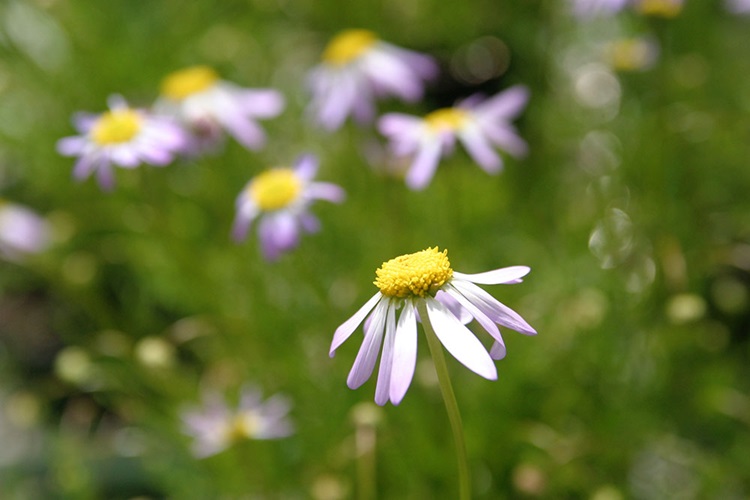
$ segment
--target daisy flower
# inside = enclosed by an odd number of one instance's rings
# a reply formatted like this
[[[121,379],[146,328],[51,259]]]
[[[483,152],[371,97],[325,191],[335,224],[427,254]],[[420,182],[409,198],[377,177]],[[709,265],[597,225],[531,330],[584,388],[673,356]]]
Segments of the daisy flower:
[[[537,334],[535,330],[518,314],[492,297],[476,284],[516,284],[531,270],[526,266],[517,266],[504,268],[478,274],[465,274],[452,271],[446,249],[442,253],[435,247],[387,261],[377,270],[375,284],[380,290],[335,331],[330,350],[330,357],[365,319],[363,342],[347,380],[348,386],[353,389],[358,388],[371,376],[382,344],[383,348],[374,401],[381,406],[390,401],[395,405],[400,403],[412,380],[416,364],[418,309],[425,311],[437,337],[447,351],[466,367],[485,378],[495,380],[498,375],[493,360],[502,359],[507,352],[498,325],[529,335]],[[464,313],[475,319],[495,340],[489,353],[477,338],[464,324]]]
[[[21,260],[26,255],[40,253],[48,247],[50,242],[50,229],[46,221],[30,209],[18,204],[4,201],[0,199],[0,256],[11,261]]]
[[[510,121],[520,114],[529,99],[528,88],[518,85],[485,100],[478,95],[472,96],[452,107],[439,109],[422,118],[399,113],[390,113],[381,117],[378,123],[379,131],[389,139],[391,152],[398,157],[414,157],[406,175],[406,184],[413,189],[423,189],[428,185],[433,176],[441,157],[452,153],[457,139],[461,142],[475,162],[488,173],[495,174],[502,169],[502,159],[492,147],[497,146],[516,157],[523,157],[527,152],[527,145]]]
[[[335,36],[324,49],[321,63],[310,71],[308,83],[312,98],[309,108],[316,121],[329,130],[338,129],[351,114],[360,123],[371,122],[375,114],[375,99],[387,96],[395,96],[407,102],[414,102],[422,98],[424,82],[437,74],[437,64],[428,56],[401,48],[381,40],[371,31],[359,29],[344,30]]]
[[[273,118],[283,111],[285,103],[283,95],[278,91],[271,89],[254,89],[244,88],[220,79],[218,75],[212,68],[205,66],[193,66],[172,73],[165,77],[162,83],[160,96],[155,105],[155,109],[162,113],[176,118],[192,132],[192,140],[186,152],[194,154],[214,146],[220,141],[225,130],[244,146],[253,150],[257,150],[264,146],[266,140],[265,131],[256,123],[256,119]]]
[[[290,402],[285,396],[277,395],[263,401],[259,390],[253,387],[246,387],[241,391],[239,403],[236,409],[230,408],[219,394],[211,392],[204,395],[202,406],[184,411],[181,416],[184,426],[184,432],[194,439],[193,452],[196,457],[203,458],[219,453],[238,441],[249,439],[262,440],[283,438],[292,434],[293,428],[288,416],[291,406]]]
[[[236,200],[237,211],[232,230],[233,239],[238,242],[245,239],[252,222],[259,217],[258,233],[263,254],[267,260],[276,260],[284,252],[294,249],[298,245],[300,232],[314,233],[320,228],[320,221],[308,210],[313,201],[319,199],[339,203],[343,201],[345,193],[340,186],[330,183],[313,181],[318,168],[318,159],[312,155],[303,155],[297,159],[293,168],[280,167],[267,170],[249,181]]]
[[[95,173],[101,187],[106,190],[111,190],[114,186],[114,176],[112,164],[129,169],[135,168],[144,162],[158,166],[164,166],[171,162],[176,154],[185,144],[185,136],[181,128],[170,119],[152,115],[142,110],[131,108],[121,96],[111,96],[108,102],[110,110],[101,114],[80,113],[74,116],[74,124],[81,135],[60,139],[57,144],[57,150],[61,155],[78,157],[72,173],[77,180],[82,180]]]
[[[614,14],[629,5],[633,6],[638,12],[645,15],[665,17],[675,17],[682,11],[684,0],[573,0],[573,14],[581,18],[597,16],[603,14]]]

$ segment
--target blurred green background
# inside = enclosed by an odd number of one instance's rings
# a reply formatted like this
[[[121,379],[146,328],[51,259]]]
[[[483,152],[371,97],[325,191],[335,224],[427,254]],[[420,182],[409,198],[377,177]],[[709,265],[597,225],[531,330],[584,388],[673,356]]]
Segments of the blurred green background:
[[[511,265],[529,265],[533,270],[522,285],[484,288],[525,317],[540,332],[536,338],[505,332],[509,356],[498,363],[499,379],[490,383],[448,359],[464,424],[476,498],[747,498],[750,493],[750,59],[750,19],[728,14],[719,2],[690,1],[675,19],[645,18],[628,9],[612,17],[576,20],[565,2],[471,0],[295,1],[4,0],[0,5],[0,197],[35,209],[50,221],[54,240],[50,250],[20,262],[0,262],[0,497],[5,498],[455,498],[456,490],[454,445],[423,337],[416,378],[401,406],[374,407],[374,378],[354,392],[344,383],[362,338],[359,332],[330,359],[328,349],[334,329],[374,293],[374,270],[385,260],[436,245],[448,249],[454,270],[473,273]],[[371,128],[350,125],[330,135],[311,125],[304,112],[308,99],[302,81],[332,34],[349,27],[369,28],[391,43],[432,54],[443,72],[419,105],[384,101],[379,109],[422,114],[478,91],[491,94],[519,82],[530,87],[533,97],[517,123],[531,150],[526,160],[508,160],[501,176],[487,177],[462,150],[443,162],[429,188],[416,194],[367,160],[384,142]],[[76,110],[103,111],[109,94],[120,93],[136,105],[149,106],[165,74],[192,64],[211,64],[226,79],[246,87],[274,87],[286,94],[287,108],[279,118],[263,122],[271,140],[262,152],[248,152],[231,139],[218,155],[177,162],[165,169],[117,170],[117,190],[104,195],[92,181],[71,182],[72,159],[56,155],[55,141],[75,133],[69,119]],[[254,234],[241,246],[228,239],[236,195],[252,175],[309,151],[321,157],[320,179],[341,184],[349,195],[344,205],[316,204],[324,228],[275,264],[263,261]],[[292,399],[296,435],[279,441],[247,441],[208,459],[194,460],[178,416],[210,387],[233,396],[246,380]],[[610,44],[637,35],[657,47],[652,65],[622,72]]]

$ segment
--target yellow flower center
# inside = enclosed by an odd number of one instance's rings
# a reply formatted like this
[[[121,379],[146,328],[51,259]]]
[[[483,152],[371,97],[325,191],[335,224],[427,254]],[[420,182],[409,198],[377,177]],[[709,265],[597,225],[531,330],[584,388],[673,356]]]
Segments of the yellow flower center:
[[[131,140],[138,134],[142,127],[142,118],[136,111],[129,109],[121,109],[103,113],[98,119],[91,130],[91,137],[98,145],[107,145],[123,143]]]
[[[161,94],[173,100],[181,100],[189,96],[207,89],[213,86],[219,78],[217,73],[211,68],[207,66],[194,66],[171,73],[163,79],[161,86]]]
[[[427,124],[434,132],[450,131],[454,131],[461,128],[464,124],[468,117],[467,111],[453,107],[439,109],[428,114],[425,118]]]
[[[253,437],[257,433],[259,425],[258,419],[253,416],[255,415],[241,414],[233,417],[226,429],[226,437],[229,442],[235,442]]]
[[[637,7],[640,12],[646,15],[669,17],[676,17],[682,10],[682,3],[678,0],[639,0]]]
[[[357,58],[372,47],[378,40],[375,34],[371,31],[359,29],[353,29],[351,30],[346,30],[336,35],[329,43],[324,50],[322,58],[326,63],[337,65],[345,65]]]
[[[650,55],[650,48],[647,42],[642,39],[626,39],[617,41],[611,44],[608,51],[610,60],[614,68],[618,70],[629,71],[636,70],[642,68],[648,64]]]
[[[276,168],[264,172],[255,177],[249,188],[249,193],[251,197],[259,207],[263,210],[269,211],[284,208],[294,201],[299,195],[302,189],[302,182],[293,170],[288,168]]]
[[[437,247],[414,253],[400,256],[383,263],[381,267],[376,271],[376,279],[374,283],[384,296],[404,298],[411,296],[418,296],[423,298],[428,294],[433,297],[441,287],[452,277],[453,273],[447,254],[447,249],[440,253]]]

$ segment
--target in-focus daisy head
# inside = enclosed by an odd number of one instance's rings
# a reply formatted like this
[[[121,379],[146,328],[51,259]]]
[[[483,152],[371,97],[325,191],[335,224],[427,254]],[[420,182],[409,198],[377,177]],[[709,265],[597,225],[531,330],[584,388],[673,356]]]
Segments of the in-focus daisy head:
[[[524,86],[519,85],[510,88],[488,99],[484,99],[478,95],[472,96],[452,107],[439,109],[423,117],[419,117],[398,113],[388,113],[381,117],[378,123],[379,131],[388,138],[390,151],[398,157],[411,157],[411,164],[406,175],[406,184],[413,190],[423,189],[429,184],[442,157],[452,154],[457,139],[477,164],[488,173],[496,175],[502,168],[503,162],[495,147],[499,148],[515,157],[522,157],[527,153],[528,147],[511,122],[525,107],[529,97],[529,90]]]
[[[177,118],[191,132],[192,140],[188,145],[186,153],[195,154],[216,146],[223,137],[222,129],[227,132],[245,147],[254,150],[262,149],[267,139],[264,131],[256,120],[276,117],[283,111],[285,103],[283,95],[278,91],[271,89],[256,89],[244,88],[219,78],[218,74],[209,66],[193,66],[172,73],[165,77],[162,83],[160,96],[155,105],[158,112]]]
[[[73,170],[74,179],[81,180],[95,174],[102,189],[111,190],[114,186],[114,173],[112,165],[133,169],[143,163],[159,166],[164,166],[170,163],[179,150],[185,146],[185,135],[181,127],[169,118],[153,115],[144,110],[131,108],[122,97],[116,95],[109,98],[109,111],[99,114],[79,113],[74,116],[74,124],[81,135],[60,139],[57,144],[57,150],[61,155],[78,157]]]
[[[47,249],[50,243],[50,228],[46,220],[28,208],[18,204],[4,201],[0,198],[0,257],[10,261],[20,261],[26,256],[42,252]]]
[[[364,322],[364,339],[347,380],[348,386],[353,389],[360,387],[371,375],[383,344],[374,402],[382,406],[390,400],[395,406],[401,402],[413,378],[417,355],[417,323],[421,320],[416,308],[421,303],[425,306],[430,324],[441,343],[459,362],[482,377],[492,380],[498,378],[494,360],[502,359],[506,353],[505,345],[498,326],[506,327],[527,335],[533,335],[537,332],[517,313],[495,299],[476,284],[517,284],[531,270],[524,266],[514,266],[477,274],[464,274],[452,270],[446,251],[440,252],[436,247],[388,260],[377,270],[374,284],[380,289],[358,311],[335,331],[330,350],[330,356]],[[478,338],[464,325],[473,318],[492,336],[493,344],[489,353]]]
[[[315,120],[326,129],[334,130],[340,127],[349,116],[361,123],[371,122],[375,115],[375,101],[379,98],[394,96],[408,102],[414,102],[422,98],[425,81],[433,78],[437,73],[437,65],[431,57],[393,45],[379,39],[375,33],[361,29],[350,29],[339,33],[331,40],[323,51],[321,63],[311,70],[308,77],[308,84],[312,97],[309,108]]]
[[[293,427],[288,417],[291,406],[290,400],[282,395],[275,395],[263,401],[260,390],[249,385],[241,391],[238,405],[230,407],[221,395],[215,392],[205,393],[201,407],[188,408],[181,415],[185,433],[193,438],[193,452],[196,457],[202,458],[216,454],[226,449],[236,442],[249,439],[260,440],[277,439],[292,435]]]
[[[311,233],[319,230],[320,222],[309,210],[311,204],[316,200],[324,200],[336,203],[342,202],[346,194],[341,187],[331,183],[314,181],[318,168],[318,159],[310,154],[300,156],[292,167],[278,167],[264,171],[249,181],[236,200],[236,214],[232,231],[233,239],[238,242],[245,239],[253,221],[258,218],[258,234],[263,254],[267,260],[277,260],[281,254],[297,247],[302,232]]]

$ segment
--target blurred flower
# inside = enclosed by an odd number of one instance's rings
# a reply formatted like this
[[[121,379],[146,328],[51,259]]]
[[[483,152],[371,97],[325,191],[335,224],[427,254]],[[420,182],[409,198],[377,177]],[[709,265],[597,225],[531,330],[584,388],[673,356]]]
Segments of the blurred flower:
[[[414,156],[406,178],[406,184],[413,189],[422,189],[429,184],[441,157],[452,153],[457,138],[464,146],[470,155],[482,169],[491,174],[499,172],[502,167],[502,159],[491,146],[496,145],[515,157],[521,157],[527,153],[527,145],[510,122],[524,109],[530,94],[526,87],[518,85],[485,100],[480,95],[474,95],[452,107],[439,109],[422,118],[399,113],[388,113],[379,119],[378,128],[382,134],[389,138],[391,151],[397,156]]]
[[[418,303],[423,302],[436,335],[445,348],[460,362],[479,375],[492,380],[498,377],[493,360],[503,359],[506,352],[504,341],[496,324],[530,335],[536,334],[535,330],[517,313],[501,303],[475,284],[516,284],[531,270],[526,266],[508,267],[478,274],[462,274],[451,269],[446,250],[440,253],[436,247],[411,254],[403,255],[384,263],[376,272],[375,285],[381,290],[335,331],[330,350],[330,356],[345,341],[365,319],[364,340],[347,379],[348,386],[353,389],[362,385],[371,375],[385,334],[384,344],[374,401],[381,406],[390,401],[395,405],[400,403],[412,380],[416,364]],[[464,324],[462,317],[464,313],[474,318],[495,339],[489,354],[482,344]],[[397,322],[396,310],[403,308]]]
[[[750,15],[750,0],[725,0],[724,4],[727,10],[735,14],[746,15]]]
[[[252,221],[263,214],[259,223],[258,232],[264,257],[269,260],[275,260],[284,252],[294,249],[298,244],[300,231],[311,233],[316,232],[320,226],[319,220],[308,210],[313,201],[320,199],[338,203],[343,201],[345,193],[340,186],[330,183],[312,181],[318,169],[318,159],[312,155],[302,155],[297,159],[293,168],[280,167],[267,170],[251,179],[238,197],[236,203],[237,212],[233,225],[232,235],[235,241],[241,241],[245,239]]]
[[[245,147],[254,150],[260,149],[265,144],[266,138],[264,131],[256,122],[257,119],[275,117],[282,112],[285,104],[283,95],[274,89],[248,89],[220,79],[218,75],[212,68],[205,66],[193,66],[169,74],[162,82],[160,97],[154,106],[158,112],[175,118],[185,125],[191,133],[193,139],[187,144],[186,153],[195,154],[215,146],[222,138],[223,128]]]
[[[593,17],[600,15],[610,15],[621,10],[627,5],[631,5],[639,12],[646,15],[665,17],[674,17],[682,11],[684,0],[573,0],[573,12],[578,18]]]
[[[21,205],[0,200],[0,256],[5,259],[13,261],[19,261],[26,255],[42,252],[50,245],[50,229],[47,221],[31,210]]]
[[[57,144],[57,150],[62,155],[79,157],[74,168],[73,175],[77,180],[81,180],[96,172],[98,182],[103,189],[110,190],[114,187],[114,175],[111,163],[130,169],[137,167],[143,162],[158,166],[164,166],[171,162],[176,152],[185,145],[185,136],[181,128],[170,119],[152,115],[142,110],[130,108],[120,95],[111,96],[108,102],[110,110],[101,114],[80,113],[74,116],[74,123],[81,135],[60,139]]]
[[[437,67],[434,61],[428,56],[398,47],[378,39],[374,33],[366,30],[352,29],[337,34],[329,43],[323,52],[321,64],[312,69],[308,77],[308,85],[312,94],[310,109],[316,120],[329,131],[340,127],[350,114],[359,122],[370,122],[375,114],[375,99],[391,95],[413,103],[422,98],[424,81],[436,76]]]
[[[290,402],[285,396],[275,395],[263,402],[260,391],[254,387],[246,387],[241,391],[239,404],[236,409],[230,409],[223,398],[218,393],[210,392],[204,395],[202,407],[189,409],[181,414],[185,432],[194,438],[193,452],[196,457],[202,458],[219,453],[236,442],[247,439],[265,440],[283,438],[292,434],[293,428],[288,416],[291,406]]]
[[[643,70],[653,66],[657,59],[659,54],[659,47],[656,41],[650,38],[640,37],[626,38],[614,41],[608,44],[605,49],[605,57],[612,68],[618,71],[634,71]]]

